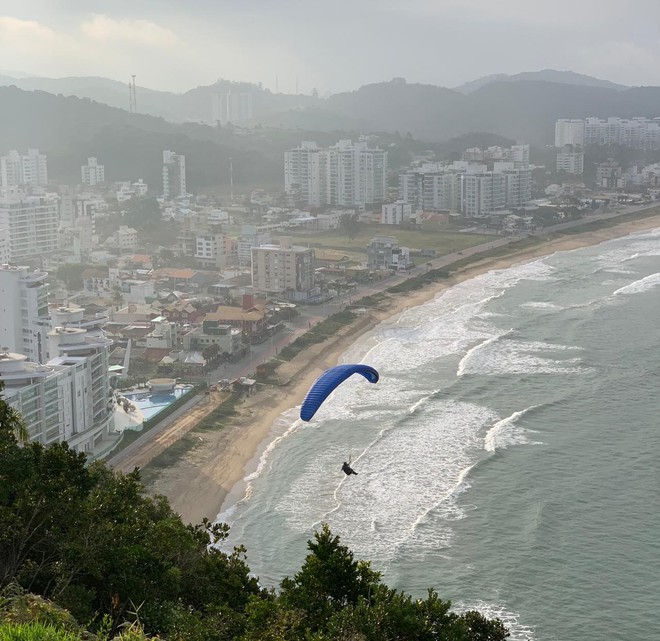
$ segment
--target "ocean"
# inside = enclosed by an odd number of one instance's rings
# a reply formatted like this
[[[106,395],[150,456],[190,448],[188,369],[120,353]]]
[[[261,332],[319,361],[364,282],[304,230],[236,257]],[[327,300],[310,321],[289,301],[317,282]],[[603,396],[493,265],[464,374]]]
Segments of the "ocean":
[[[326,521],[359,558],[370,559],[387,584],[421,597],[432,586],[458,610],[476,609],[505,621],[514,640],[587,641],[660,639],[660,418],[660,229],[546,257],[504,270],[492,271],[448,289],[429,302],[379,325],[343,355],[342,362],[366,362],[378,368],[382,379],[376,386],[355,375],[333,394],[309,424],[297,419],[298,407],[282,415],[273,429],[274,440],[258,455],[243,498],[219,517],[233,526],[227,545],[245,544],[251,569],[268,588],[299,570],[315,527]],[[349,457],[359,476],[346,477],[339,468]]]

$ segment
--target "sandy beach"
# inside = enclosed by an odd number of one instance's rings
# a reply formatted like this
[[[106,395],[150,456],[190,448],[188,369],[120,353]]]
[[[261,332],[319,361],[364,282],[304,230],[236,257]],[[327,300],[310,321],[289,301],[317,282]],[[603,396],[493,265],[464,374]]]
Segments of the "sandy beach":
[[[393,296],[380,310],[368,310],[352,325],[323,343],[311,347],[291,361],[282,365],[278,371],[281,380],[288,383],[279,387],[267,387],[247,399],[240,407],[239,413],[228,426],[215,432],[205,432],[199,436],[200,444],[170,468],[162,470],[148,488],[150,492],[167,496],[171,504],[186,522],[199,523],[206,517],[212,520],[222,511],[243,496],[244,486],[242,482],[245,476],[256,468],[260,455],[273,437],[273,425],[283,412],[300,404],[309,387],[323,370],[335,364],[344,352],[379,323],[395,317],[406,309],[423,304],[447,288],[491,270],[504,269],[560,251],[565,251],[596,244],[633,233],[660,227],[660,215],[622,222],[613,226],[558,238],[533,248],[515,251],[503,257],[479,260],[453,274],[451,278],[435,283],[415,292]]]

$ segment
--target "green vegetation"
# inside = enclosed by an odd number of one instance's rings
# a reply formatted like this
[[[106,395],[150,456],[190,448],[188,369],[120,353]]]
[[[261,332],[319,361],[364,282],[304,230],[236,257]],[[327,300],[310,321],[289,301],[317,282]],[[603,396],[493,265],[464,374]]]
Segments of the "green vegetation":
[[[300,336],[288,346],[282,349],[279,356],[281,360],[289,361],[307,347],[319,343],[323,342],[330,336],[335,334],[341,329],[352,322],[357,318],[356,314],[347,310],[345,310],[332,315],[320,322],[304,334]]]
[[[185,525],[163,497],[148,497],[137,470],[129,474],[115,473],[100,461],[88,465],[85,457],[62,443],[48,447],[33,442],[21,447],[16,439],[16,418],[0,400],[0,641],[76,641],[86,639],[139,641],[153,635],[174,641],[328,641],[336,639],[386,641],[401,639],[475,641],[503,641],[508,635],[500,620],[489,621],[475,611],[458,615],[431,589],[423,600],[387,587],[368,562],[358,560],[324,524],[308,544],[309,553],[299,573],[282,581],[279,591],[265,591],[250,573],[242,546],[226,554],[213,545],[227,537],[228,527],[222,524]]]
[[[410,278],[398,284],[387,289],[387,292],[392,294],[403,293],[419,289],[432,282],[448,278],[450,274],[446,268],[441,269],[432,269],[427,272]]]
[[[400,245],[419,250],[426,249],[434,249],[440,255],[462,250],[489,241],[493,237],[476,234],[469,234],[450,231],[416,230],[403,229],[397,226],[371,225],[360,225],[350,237],[343,229],[316,233],[312,236],[300,234],[300,242],[313,247],[366,253],[366,248],[371,239],[377,235],[384,235],[396,237]],[[298,236],[292,232],[287,230],[287,237]]]

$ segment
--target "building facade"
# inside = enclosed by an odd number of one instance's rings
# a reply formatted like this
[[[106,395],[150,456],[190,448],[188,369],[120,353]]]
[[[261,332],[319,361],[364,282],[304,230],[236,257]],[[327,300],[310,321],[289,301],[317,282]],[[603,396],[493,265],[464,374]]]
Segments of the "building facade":
[[[581,175],[584,170],[584,154],[581,147],[568,144],[562,147],[557,153],[556,166],[557,171],[575,175]]]
[[[19,154],[16,150],[12,150],[6,156],[0,157],[0,187],[5,188],[24,186],[46,186],[48,182],[47,159],[46,155],[39,153],[39,149],[28,149],[28,153],[24,155]]]
[[[576,145],[618,145],[631,148],[649,150],[660,150],[660,118],[635,117],[630,119],[615,117],[604,119],[596,117],[589,117],[583,120],[557,120],[555,127],[555,147],[562,147],[567,144]]]
[[[413,262],[410,256],[410,250],[406,247],[400,247],[397,238],[390,236],[374,236],[367,247],[367,268],[376,270],[394,269],[398,271],[404,271],[413,266]]]
[[[387,196],[387,152],[377,148],[369,148],[365,140],[355,143],[350,140],[340,140],[337,144],[326,149],[319,148],[315,142],[304,141],[298,148],[285,152],[284,172],[285,176],[285,193],[294,200],[299,200],[310,206],[334,205],[347,207],[362,206],[383,202]]]
[[[0,227],[6,231],[8,248],[9,261],[13,262],[36,257],[58,249],[59,206],[56,199],[39,196],[27,196],[21,191],[0,197]]]
[[[412,215],[412,204],[406,203],[403,201],[398,201],[394,203],[383,204],[381,210],[381,224],[400,225],[409,222]]]
[[[284,247],[272,245],[266,245],[252,248],[252,285],[256,290],[267,293],[300,292],[310,291],[314,286],[314,249],[299,247]]]
[[[183,197],[187,194],[185,156],[177,154],[168,150],[163,152],[163,167],[162,171],[163,181],[163,196],[165,200],[170,200]]]
[[[561,119],[555,122],[555,147],[561,148],[567,145],[581,146],[584,144],[585,126],[584,120],[578,119]]]
[[[31,270],[26,267],[17,267],[2,264],[0,268],[0,346],[6,347],[8,351],[25,355],[28,360],[41,364],[48,360],[48,333],[50,329],[50,322],[48,306],[48,287],[46,281],[48,274],[39,270]]]
[[[96,157],[89,157],[86,165],[81,166],[81,174],[82,184],[92,187],[104,182],[105,178],[104,165],[99,165]]]

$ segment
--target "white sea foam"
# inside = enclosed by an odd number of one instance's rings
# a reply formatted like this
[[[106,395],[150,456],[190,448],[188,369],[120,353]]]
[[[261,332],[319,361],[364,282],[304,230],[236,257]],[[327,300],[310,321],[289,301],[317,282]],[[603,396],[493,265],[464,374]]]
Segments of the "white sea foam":
[[[503,449],[510,445],[516,445],[529,443],[528,431],[516,425],[517,421],[531,410],[535,409],[540,406],[530,406],[530,407],[513,413],[509,416],[496,422],[488,431],[484,437],[484,448],[486,451],[493,452],[498,449]]]
[[[558,310],[562,308],[556,304],[544,301],[531,301],[526,303],[521,303],[520,308],[541,309]]]
[[[618,289],[613,292],[613,296],[636,294],[648,291],[660,285],[660,273],[654,273]]]
[[[555,359],[547,357],[553,352],[563,352],[578,349],[574,347],[535,341],[522,341],[508,338],[513,331],[510,330],[504,333],[491,337],[469,350],[459,364],[456,376],[475,375],[531,374],[581,373],[587,370],[579,357]]]
[[[499,603],[489,603],[485,601],[462,601],[453,604],[452,610],[458,613],[462,613],[473,610],[477,610],[488,619],[499,618],[510,631],[510,636],[508,637],[510,641],[535,641],[535,632],[532,626],[521,622],[519,614],[508,609],[505,604]]]
[[[329,502],[328,478],[338,478],[332,471],[340,459],[336,451],[321,452],[311,461],[290,488],[289,492],[278,500],[276,510],[284,515],[290,528],[306,532],[320,521],[327,521],[332,529],[351,542],[351,546],[357,555],[371,558],[385,564],[395,557],[397,548],[413,536],[423,516],[432,510],[441,517],[458,518],[460,513],[455,498],[467,486],[466,475],[481,447],[478,434],[497,417],[490,411],[475,405],[453,401],[438,401],[417,415],[415,419],[386,429],[354,459],[359,475],[359,485],[344,478],[336,484],[332,494],[333,505],[323,512],[319,508]],[[433,541],[420,542],[428,547],[437,544],[437,537],[433,534]],[[309,487],[315,487],[315,496],[309,501]],[[365,523],[377,523],[376,528],[365,528]]]

